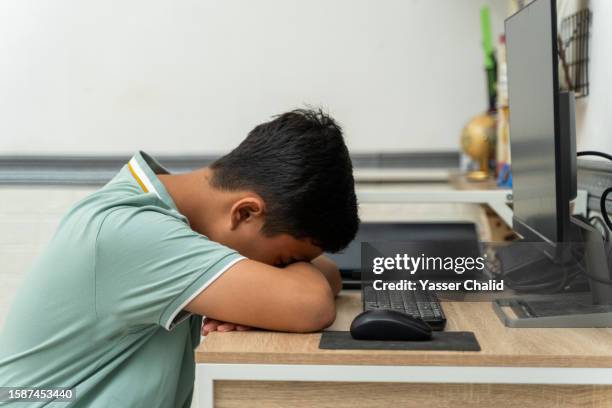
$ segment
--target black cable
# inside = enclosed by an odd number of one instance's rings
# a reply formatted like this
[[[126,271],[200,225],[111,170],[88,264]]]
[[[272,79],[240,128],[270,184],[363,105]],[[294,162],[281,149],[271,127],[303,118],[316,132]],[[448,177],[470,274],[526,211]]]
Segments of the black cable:
[[[511,278],[512,272],[503,273],[503,262],[496,252],[494,257],[499,261],[501,273],[497,274],[507,283],[509,288],[520,292],[531,293],[557,293],[561,291],[573,282],[578,276],[582,275],[596,282],[608,285],[612,285],[612,280],[591,275],[582,264],[584,260],[584,254],[578,256],[579,252],[571,251],[575,260],[560,265],[562,274],[554,273],[549,273],[547,278],[542,274],[536,278],[522,281]],[[568,268],[577,267],[578,271],[568,272]],[[612,250],[611,247],[609,254]]]
[[[580,273],[590,279],[603,284],[612,285],[612,280],[605,278],[596,277],[588,272],[585,268],[582,263],[584,260],[585,256],[584,252],[576,251],[572,251],[572,255],[576,258],[575,265],[580,269]],[[577,256],[577,254],[581,254],[583,256]]]
[[[612,280],[598,277],[592,275],[588,273],[581,263],[577,263],[577,265],[581,271],[581,274],[585,275],[588,278],[597,282],[608,285],[612,285]]]
[[[603,191],[600,201],[600,208],[603,219],[609,229],[612,230],[612,221],[609,216],[607,211],[606,204],[607,195],[611,193],[612,191],[612,187],[610,187]]]
[[[503,263],[496,251],[495,258],[499,262],[500,270],[499,276],[508,282],[508,286],[512,289],[525,292],[551,291],[556,292],[562,290],[568,285],[572,283],[579,275],[583,275],[592,280],[604,284],[612,285],[612,280],[597,277],[588,273],[581,263],[583,259],[578,259],[570,265],[561,265],[563,274],[555,276],[552,281],[547,281],[549,278],[542,275],[535,279],[521,281],[514,280],[511,276],[513,272],[504,273]],[[603,221],[610,230],[612,230],[612,221],[609,216],[606,207],[606,201],[608,194],[612,193],[612,187],[605,189],[601,197],[600,204]],[[584,156],[598,156],[612,161],[612,155],[603,152],[595,151],[582,151],[577,153],[577,157]],[[576,266],[580,269],[576,272],[568,273],[567,267]],[[605,230],[606,238],[609,231]],[[590,218],[588,223],[592,224]],[[555,281],[559,278],[559,282]]]
[[[589,224],[596,228],[599,226],[602,230],[602,239],[603,237],[605,241],[610,241],[609,229],[607,228],[606,227],[605,221],[600,217],[596,216],[592,216],[587,219]]]
[[[577,157],[584,156],[596,156],[608,159],[608,160],[612,161],[612,155],[603,152],[595,151],[581,151],[577,153]]]
[[[574,279],[581,273],[577,272],[568,273],[567,267],[562,267],[562,274],[555,272],[549,272],[546,274],[540,273],[535,278],[524,280],[516,280],[511,277],[515,271],[503,273],[504,269],[503,261],[496,250],[494,256],[499,264],[500,273],[496,274],[507,283],[509,288],[520,292],[529,293],[557,293],[562,290],[574,281]]]
[[[608,228],[612,231],[612,221],[609,216],[606,207],[606,198],[608,194],[612,191],[612,186],[604,191],[601,197],[600,204],[602,216]],[[596,156],[607,159],[612,161],[612,155],[603,152],[595,151],[582,151],[577,153],[577,157],[584,156]]]
[[[510,288],[519,292],[534,293],[538,293],[542,294],[547,293],[558,293],[568,286],[580,274],[576,272],[569,275],[564,267],[563,273],[559,278],[559,282],[553,281],[545,283],[535,284],[527,282],[526,283],[513,281],[511,279],[505,280]]]
[[[608,270],[611,271],[612,269],[612,245],[610,245],[610,247],[607,253],[608,265]]]

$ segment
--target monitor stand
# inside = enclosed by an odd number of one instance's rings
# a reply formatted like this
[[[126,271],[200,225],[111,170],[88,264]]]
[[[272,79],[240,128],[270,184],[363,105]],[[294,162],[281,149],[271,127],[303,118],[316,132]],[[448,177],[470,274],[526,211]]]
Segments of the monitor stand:
[[[612,285],[589,279],[590,292],[576,293],[559,293],[548,295],[527,295],[519,297],[498,299],[493,302],[494,310],[503,323],[508,327],[519,328],[561,328],[612,327]],[[579,229],[584,243],[584,253],[588,274],[604,281],[611,281],[612,277],[609,269],[604,242],[599,231],[587,224],[577,219],[571,219],[572,224]],[[540,270],[542,257],[534,257],[529,271],[530,265],[526,263],[521,267],[536,275]]]
[[[527,296],[518,298],[502,299],[495,300],[493,304],[494,310],[505,326],[515,328],[612,328],[612,305],[593,305],[590,293],[582,294],[564,293],[566,294],[550,295]]]

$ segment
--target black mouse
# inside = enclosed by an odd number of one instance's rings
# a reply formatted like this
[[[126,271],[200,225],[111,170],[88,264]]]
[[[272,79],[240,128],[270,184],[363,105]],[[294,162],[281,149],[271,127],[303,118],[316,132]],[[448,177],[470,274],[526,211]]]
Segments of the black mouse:
[[[432,336],[432,330],[430,326],[422,320],[397,311],[378,309],[363,312],[356,317],[351,324],[350,331],[352,338],[359,340],[381,340],[410,341],[418,341],[431,340]]]

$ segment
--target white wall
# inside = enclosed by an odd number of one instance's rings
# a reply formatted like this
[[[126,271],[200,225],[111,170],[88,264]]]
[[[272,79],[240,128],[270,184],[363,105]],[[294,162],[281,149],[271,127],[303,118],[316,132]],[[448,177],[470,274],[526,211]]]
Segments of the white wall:
[[[355,151],[384,151],[457,150],[460,130],[468,118],[486,108],[483,62],[480,40],[479,8],[484,4],[491,4],[495,33],[502,32],[507,0],[195,0],[183,1],[155,0],[57,1],[5,0],[0,3],[0,153],[129,153],[140,147],[154,153],[217,153],[227,150],[240,141],[251,127],[274,114],[306,103],[326,106],[345,127],[350,147]]]

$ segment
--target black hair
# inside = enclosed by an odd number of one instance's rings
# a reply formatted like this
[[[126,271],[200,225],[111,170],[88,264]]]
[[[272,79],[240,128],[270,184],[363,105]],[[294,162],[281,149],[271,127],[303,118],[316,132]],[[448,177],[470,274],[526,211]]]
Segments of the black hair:
[[[269,236],[285,233],[299,239],[308,238],[324,251],[335,252],[342,250],[354,239],[359,225],[358,211],[350,156],[344,141],[341,127],[328,115],[319,109],[297,109],[274,117],[271,121],[256,126],[239,146],[210,165],[213,171],[212,186],[227,190],[251,190],[260,195],[266,204],[267,212],[262,232]]]

